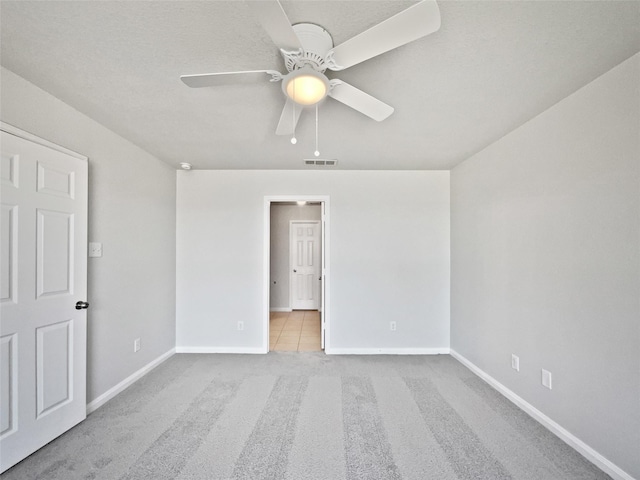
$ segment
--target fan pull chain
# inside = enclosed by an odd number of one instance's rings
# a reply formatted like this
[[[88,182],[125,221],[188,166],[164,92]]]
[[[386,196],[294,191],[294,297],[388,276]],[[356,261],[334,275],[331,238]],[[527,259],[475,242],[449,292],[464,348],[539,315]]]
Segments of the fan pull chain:
[[[314,154],[317,158],[320,154],[318,146],[318,104],[316,104],[315,109],[315,119],[316,123],[315,127],[316,127],[315,131],[316,137],[316,149],[314,153]]]
[[[296,123],[296,105],[295,101],[290,102],[292,106],[292,123],[293,131],[291,141],[292,145],[297,143],[297,139],[295,135]],[[295,92],[296,83],[294,80],[293,85],[293,99],[295,100]]]

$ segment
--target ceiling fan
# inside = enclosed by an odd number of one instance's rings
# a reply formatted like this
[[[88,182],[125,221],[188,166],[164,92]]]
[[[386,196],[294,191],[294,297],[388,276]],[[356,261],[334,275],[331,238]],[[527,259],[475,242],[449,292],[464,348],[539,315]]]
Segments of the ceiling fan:
[[[216,86],[238,81],[269,79],[273,82],[281,81],[286,100],[276,131],[277,136],[293,134],[303,107],[316,105],[328,96],[378,121],[384,120],[395,111],[392,107],[357,88],[338,79],[328,79],[324,72],[328,69],[334,71],[340,71],[435,32],[440,28],[440,13],[436,0],[423,0],[335,47],[331,35],[321,26],[309,23],[291,24],[278,0],[246,1],[283,56],[288,74],[283,74],[274,70],[260,70],[187,75],[179,77],[187,86],[195,88]]]

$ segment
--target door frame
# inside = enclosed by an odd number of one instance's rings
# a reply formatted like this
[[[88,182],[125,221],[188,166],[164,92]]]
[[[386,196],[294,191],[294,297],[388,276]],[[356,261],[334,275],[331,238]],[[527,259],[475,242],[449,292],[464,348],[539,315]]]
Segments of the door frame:
[[[302,223],[309,224],[317,224],[320,228],[319,240],[322,248],[322,219],[320,220],[290,220],[289,225],[289,250],[288,254],[289,258],[289,309],[293,310],[293,300],[294,283],[292,277],[293,266],[292,257],[293,253],[292,232],[293,225]],[[319,293],[318,310],[322,312],[322,285],[320,282],[319,287]],[[320,275],[322,279],[322,249],[320,252]]]
[[[330,291],[330,195],[271,195],[264,197],[263,204],[263,296],[263,339],[262,350],[264,354],[269,352],[270,291],[270,252],[271,244],[270,240],[271,226],[270,217],[272,203],[305,201],[310,202],[320,202],[323,214],[321,218],[321,242],[322,252],[321,257],[324,261],[322,272],[323,283],[320,290],[325,292],[321,299],[320,306],[324,330],[324,352],[330,351],[330,302],[331,298]]]
[[[56,151],[76,158],[88,162],[88,157],[71,150],[40,137],[0,120],[0,130],[18,137],[49,148]]]

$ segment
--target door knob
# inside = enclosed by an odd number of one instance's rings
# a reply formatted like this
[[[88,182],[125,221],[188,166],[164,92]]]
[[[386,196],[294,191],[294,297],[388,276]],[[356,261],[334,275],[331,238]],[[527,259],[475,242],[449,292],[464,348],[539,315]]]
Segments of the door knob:
[[[295,269],[292,271],[295,273],[297,273],[297,270]]]
[[[75,306],[75,307],[77,310],[86,309],[89,307],[89,303],[84,301],[78,301]]]

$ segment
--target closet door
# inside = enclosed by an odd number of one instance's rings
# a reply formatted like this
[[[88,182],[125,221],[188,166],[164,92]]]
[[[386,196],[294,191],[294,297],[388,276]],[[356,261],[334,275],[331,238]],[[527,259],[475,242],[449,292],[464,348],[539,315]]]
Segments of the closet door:
[[[292,269],[290,283],[290,305],[293,310],[318,310],[320,305],[320,277],[322,273],[321,268],[321,247],[320,243],[321,227],[318,221],[309,222],[291,221],[290,226],[290,258]]]

